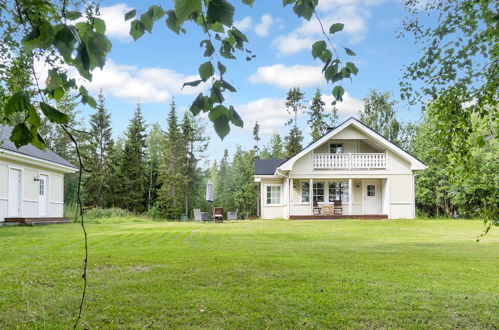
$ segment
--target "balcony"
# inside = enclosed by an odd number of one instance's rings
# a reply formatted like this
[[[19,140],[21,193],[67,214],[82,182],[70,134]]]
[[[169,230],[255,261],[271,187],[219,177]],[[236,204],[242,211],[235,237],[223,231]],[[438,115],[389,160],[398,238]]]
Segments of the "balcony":
[[[322,170],[341,169],[386,169],[387,159],[385,153],[335,153],[337,154],[329,153],[316,153],[314,156],[314,169]]]

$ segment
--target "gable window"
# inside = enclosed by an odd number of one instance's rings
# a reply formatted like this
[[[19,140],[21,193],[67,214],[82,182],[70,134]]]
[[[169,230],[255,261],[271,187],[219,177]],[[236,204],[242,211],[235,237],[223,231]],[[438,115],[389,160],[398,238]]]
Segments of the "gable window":
[[[330,153],[336,154],[337,153],[343,153],[343,144],[341,143],[331,143],[330,146]]]
[[[313,185],[313,200],[317,201],[318,202],[324,202],[324,182],[314,182]]]
[[[343,202],[349,202],[349,191],[348,182],[340,181],[336,181],[334,182],[330,182],[329,185],[329,202],[332,202],[336,200],[340,200]]]
[[[309,182],[301,182],[301,202],[304,203],[309,203],[310,201],[310,187]]]
[[[268,185],[266,188],[266,204],[269,205],[277,205],[281,204],[281,186],[279,185]]]

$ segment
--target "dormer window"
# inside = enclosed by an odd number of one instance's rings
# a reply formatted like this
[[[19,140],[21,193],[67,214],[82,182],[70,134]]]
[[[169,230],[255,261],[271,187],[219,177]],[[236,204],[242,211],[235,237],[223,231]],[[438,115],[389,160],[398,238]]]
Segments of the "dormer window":
[[[331,143],[330,146],[330,153],[336,154],[339,153],[343,153],[343,147],[342,143]]]

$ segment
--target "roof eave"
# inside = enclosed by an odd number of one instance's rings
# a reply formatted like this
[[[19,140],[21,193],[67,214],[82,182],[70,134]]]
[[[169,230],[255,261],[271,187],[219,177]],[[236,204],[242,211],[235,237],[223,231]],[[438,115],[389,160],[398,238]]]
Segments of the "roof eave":
[[[43,166],[47,167],[52,168],[61,172],[69,174],[78,172],[78,169],[76,167],[72,167],[46,160],[27,155],[12,151],[4,149],[0,149],[0,154],[2,154],[8,158],[13,160],[24,161],[34,161],[38,162]]]

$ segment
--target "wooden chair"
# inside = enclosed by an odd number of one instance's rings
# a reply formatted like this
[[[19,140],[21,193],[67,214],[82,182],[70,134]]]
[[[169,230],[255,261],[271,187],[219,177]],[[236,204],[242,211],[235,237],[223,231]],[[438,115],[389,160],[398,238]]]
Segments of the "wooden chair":
[[[223,222],[223,208],[221,207],[217,207],[213,208],[212,216],[212,220],[215,222]]]
[[[313,200],[313,214],[316,215],[321,215],[322,211],[322,208],[318,206],[318,204],[316,200]]]
[[[333,213],[336,214],[342,215],[342,204],[341,200],[334,200],[334,209]]]

